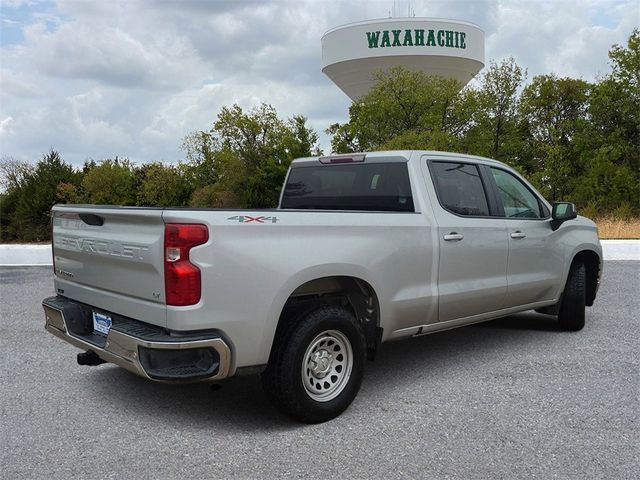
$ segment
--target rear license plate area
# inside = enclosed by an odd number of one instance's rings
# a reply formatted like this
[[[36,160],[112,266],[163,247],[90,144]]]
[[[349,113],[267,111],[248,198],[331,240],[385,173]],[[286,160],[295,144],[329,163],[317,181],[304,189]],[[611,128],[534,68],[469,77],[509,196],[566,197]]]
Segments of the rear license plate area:
[[[109,332],[113,322],[111,317],[107,315],[98,312],[92,311],[93,323],[93,327],[94,333],[103,336],[107,336]]]

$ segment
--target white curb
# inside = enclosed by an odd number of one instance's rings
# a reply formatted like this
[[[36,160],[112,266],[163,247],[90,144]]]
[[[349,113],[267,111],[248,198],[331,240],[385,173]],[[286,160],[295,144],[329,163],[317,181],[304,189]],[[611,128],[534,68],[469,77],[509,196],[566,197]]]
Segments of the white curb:
[[[0,247],[0,266],[52,266],[52,250],[50,244],[39,245],[21,244],[2,244]]]
[[[605,260],[640,260],[640,240],[600,240],[603,247],[603,255]]]

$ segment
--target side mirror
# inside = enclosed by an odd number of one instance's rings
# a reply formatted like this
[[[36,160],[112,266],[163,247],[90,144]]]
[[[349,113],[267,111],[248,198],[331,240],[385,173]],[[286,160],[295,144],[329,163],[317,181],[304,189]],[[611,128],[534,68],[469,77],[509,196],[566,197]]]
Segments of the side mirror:
[[[555,230],[564,222],[568,220],[575,219],[577,216],[577,212],[574,204],[567,202],[555,202],[552,207],[552,220],[551,225],[553,230]]]

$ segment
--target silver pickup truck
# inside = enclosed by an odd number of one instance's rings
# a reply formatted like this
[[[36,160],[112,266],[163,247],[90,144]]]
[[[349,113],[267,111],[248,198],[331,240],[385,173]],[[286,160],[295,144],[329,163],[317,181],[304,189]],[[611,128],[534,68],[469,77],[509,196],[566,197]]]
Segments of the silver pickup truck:
[[[89,365],[111,362],[148,379],[163,382],[217,381],[234,375],[260,373],[266,394],[280,410],[302,422],[321,422],[336,417],[352,402],[360,387],[366,359],[373,359],[381,342],[428,334],[532,309],[557,316],[563,330],[581,330],[585,321],[585,307],[594,304],[602,268],[602,252],[594,222],[578,216],[572,203],[549,204],[525,179],[507,165],[485,158],[430,151],[393,151],[296,159],[289,168],[278,209],[258,211],[206,209],[113,207],[81,205],[57,205],[52,210],[55,296],[43,300],[47,331],[86,352],[78,354],[78,363]]]

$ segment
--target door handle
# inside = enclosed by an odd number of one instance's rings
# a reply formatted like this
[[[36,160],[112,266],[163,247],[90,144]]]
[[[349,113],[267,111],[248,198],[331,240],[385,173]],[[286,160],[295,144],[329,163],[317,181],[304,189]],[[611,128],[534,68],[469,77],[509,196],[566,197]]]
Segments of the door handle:
[[[526,234],[518,230],[510,234],[510,237],[514,239],[518,239],[525,238],[526,236]]]
[[[458,232],[452,232],[449,234],[445,234],[443,238],[444,238],[445,241],[458,241],[463,239],[465,237],[461,234],[456,233]]]

